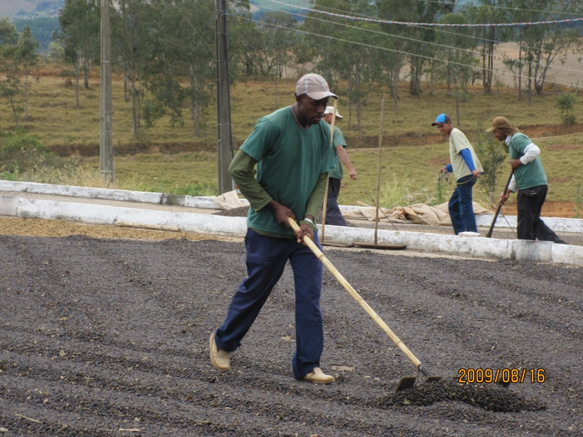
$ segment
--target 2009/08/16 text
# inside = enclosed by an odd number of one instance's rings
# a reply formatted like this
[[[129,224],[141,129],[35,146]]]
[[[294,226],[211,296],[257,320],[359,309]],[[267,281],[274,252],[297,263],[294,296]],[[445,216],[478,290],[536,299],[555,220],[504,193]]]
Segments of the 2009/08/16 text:
[[[539,369],[529,369],[505,368],[499,369],[483,368],[460,368],[458,371],[458,383],[465,383],[545,383],[545,370],[541,368]]]

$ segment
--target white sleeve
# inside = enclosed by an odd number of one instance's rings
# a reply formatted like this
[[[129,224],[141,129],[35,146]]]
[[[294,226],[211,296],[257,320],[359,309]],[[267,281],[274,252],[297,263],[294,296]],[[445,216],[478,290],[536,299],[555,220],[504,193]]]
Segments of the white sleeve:
[[[516,180],[515,179],[514,175],[513,175],[509,184],[508,189],[511,192],[516,192],[517,188]]]
[[[524,151],[523,156],[519,158],[522,164],[525,165],[533,161],[540,155],[540,151],[539,147],[532,143],[531,143],[525,147]]]

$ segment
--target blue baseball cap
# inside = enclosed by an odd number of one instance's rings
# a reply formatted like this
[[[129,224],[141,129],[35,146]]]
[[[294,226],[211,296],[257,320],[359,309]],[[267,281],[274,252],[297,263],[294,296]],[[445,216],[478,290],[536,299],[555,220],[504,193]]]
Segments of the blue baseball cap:
[[[443,123],[447,123],[447,122],[451,123],[452,121],[450,117],[447,114],[443,113],[438,115],[434,123],[432,123],[432,126],[436,126],[438,124]]]

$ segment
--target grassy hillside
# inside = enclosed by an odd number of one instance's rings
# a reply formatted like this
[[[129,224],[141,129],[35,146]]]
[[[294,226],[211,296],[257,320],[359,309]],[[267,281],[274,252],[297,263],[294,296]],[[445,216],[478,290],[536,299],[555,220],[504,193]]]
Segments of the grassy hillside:
[[[443,89],[436,89],[432,94],[426,89],[420,98],[410,97],[405,87],[401,90],[397,108],[393,107],[386,89],[376,88],[362,108],[362,137],[360,137],[355,116],[356,109],[347,107],[345,85],[340,84],[334,90],[340,97],[338,109],[346,117],[339,124],[348,142],[348,153],[359,174],[358,181],[344,180],[339,202],[344,204],[373,203],[376,197],[381,107],[381,97],[385,96],[384,124],[381,154],[381,205],[389,207],[420,202],[434,204],[448,199],[454,186],[438,179],[440,167],[449,160],[447,142],[431,124],[437,114],[448,111],[457,125],[454,99]],[[165,192],[183,194],[216,194],[217,179],[216,128],[216,109],[212,106],[206,110],[202,136],[195,138],[191,124],[187,119],[183,127],[171,127],[168,120],[161,120],[151,129],[142,129],[139,139],[132,138],[131,105],[123,99],[123,82],[115,77],[113,103],[116,186],[123,189]],[[7,101],[0,99],[0,142],[16,133],[33,135],[48,147],[69,160],[68,168],[59,172],[50,172],[40,169],[19,174],[15,178],[42,182],[97,186],[104,184],[99,175],[99,133],[100,129],[99,80],[97,76],[91,77],[89,89],[80,89],[80,107],[75,109],[75,89],[59,75],[60,67],[45,66],[38,82],[33,82],[29,107],[30,119],[20,121],[20,129],[16,129]],[[506,115],[539,145],[550,182],[549,200],[582,203],[583,163],[583,124],[578,124],[569,128],[562,125],[561,113],[556,107],[557,96],[565,90],[552,89],[543,96],[534,96],[529,107],[526,98],[519,100],[515,90],[500,88],[489,96],[476,88],[469,99],[460,106],[460,126],[477,148],[489,138],[483,133],[495,115]],[[252,130],[257,118],[294,101],[295,79],[264,82],[251,81],[233,85],[231,89],[231,106],[234,143],[236,149]],[[487,207],[491,196],[478,184],[475,190],[478,201]],[[506,180],[509,169],[506,164],[499,171],[497,182],[500,192]],[[577,103],[574,115],[579,122],[583,121],[581,105]]]

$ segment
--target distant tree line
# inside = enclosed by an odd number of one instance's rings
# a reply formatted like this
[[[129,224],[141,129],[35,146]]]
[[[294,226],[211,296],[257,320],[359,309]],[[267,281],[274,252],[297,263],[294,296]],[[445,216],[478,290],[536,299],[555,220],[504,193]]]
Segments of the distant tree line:
[[[424,86],[431,93],[436,84],[444,84],[457,103],[465,99],[470,84],[478,82],[488,94],[493,88],[494,48],[499,42],[512,41],[518,44],[518,57],[504,59],[504,67],[510,69],[517,79],[519,97],[543,92],[550,66],[563,61],[569,52],[582,52],[581,23],[563,24],[554,21],[582,17],[583,3],[579,0],[482,0],[462,6],[451,0],[430,2],[418,0],[315,0],[311,11],[297,10],[292,13],[266,10],[253,14],[248,0],[230,0],[228,4],[229,63],[233,81],[248,77],[283,78],[289,65],[321,73],[332,83],[345,83],[350,115],[354,114],[360,135],[362,108],[371,92],[377,92],[379,84],[388,87],[394,110],[398,110],[400,80],[408,80],[408,93],[420,97]],[[190,121],[195,135],[200,135],[203,118],[215,88],[215,1],[209,0],[112,0],[111,15],[114,66],[124,77],[124,98],[131,103],[134,138],[166,114],[175,125]],[[67,0],[59,16],[60,31],[54,33],[49,53],[69,66],[62,72],[74,81],[77,92],[76,105],[79,106],[79,86],[88,87],[89,70],[100,63],[100,0]],[[10,73],[32,74],[35,67],[34,59],[26,54],[25,32],[8,31],[9,24],[0,22],[2,61],[1,97],[11,99],[9,89],[18,85]],[[489,26],[467,26],[473,23],[523,23],[528,22],[549,22],[541,25]],[[439,23],[444,26],[406,25],[402,23]],[[371,20],[346,19],[346,16],[375,18]]]
[[[38,41],[40,54],[47,54],[51,44],[54,40],[54,33],[61,31],[58,17],[50,17],[23,18],[16,18],[12,20],[16,28],[19,33],[23,31],[25,27],[29,27],[34,38]]]

